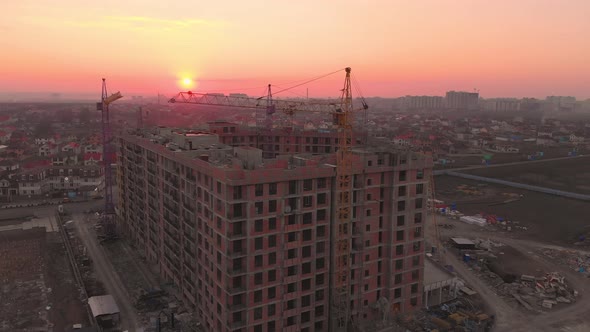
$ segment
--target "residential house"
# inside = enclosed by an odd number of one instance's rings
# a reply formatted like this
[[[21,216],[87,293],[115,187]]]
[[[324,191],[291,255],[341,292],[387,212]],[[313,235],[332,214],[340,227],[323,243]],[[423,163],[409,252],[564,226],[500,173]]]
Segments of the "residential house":
[[[54,137],[44,137],[42,138],[35,138],[35,144],[38,145],[45,145],[50,143],[55,145],[56,141]]]
[[[12,178],[8,172],[0,173],[0,200],[5,201],[10,201],[12,197],[18,195],[18,185],[16,181]]]
[[[22,171],[15,175],[15,178],[18,184],[18,194],[26,196],[29,195],[40,195],[44,194],[48,192],[48,188],[46,178],[47,167],[41,167],[39,168],[29,169]]]
[[[19,162],[15,160],[11,159],[3,159],[5,160],[0,160],[0,174],[4,171],[9,172],[13,172],[18,170],[20,166]]]
[[[76,154],[80,154],[81,152],[81,145],[75,142],[71,142],[66,144],[61,148],[62,153],[63,152],[72,152]]]
[[[71,152],[63,152],[57,154],[52,157],[52,165],[55,166],[70,166],[77,165],[78,163],[78,154]]]
[[[102,160],[102,153],[99,153],[96,152],[92,153],[85,153],[84,156],[84,165],[87,166],[96,166],[101,164]]]
[[[90,144],[84,146],[84,153],[101,153],[103,152],[103,148],[102,145],[96,144]]]
[[[38,152],[38,156],[43,156],[45,157],[54,155],[58,153],[59,151],[59,147],[53,143],[48,143],[39,147]]]
[[[79,191],[82,189],[93,190],[101,183],[103,176],[103,168],[97,166],[93,167],[73,166],[60,166],[58,167],[52,167],[48,169],[48,182],[50,190],[55,191],[63,190],[70,191]]]

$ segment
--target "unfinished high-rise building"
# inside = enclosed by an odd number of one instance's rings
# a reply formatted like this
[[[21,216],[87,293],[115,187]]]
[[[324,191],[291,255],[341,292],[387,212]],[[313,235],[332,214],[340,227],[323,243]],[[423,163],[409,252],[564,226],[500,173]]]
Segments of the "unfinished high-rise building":
[[[277,157],[263,160],[256,136],[231,123],[213,123],[206,132],[160,128],[154,133],[128,134],[120,137],[118,214],[120,226],[151,263],[159,264],[162,277],[178,286],[187,305],[193,308],[201,324],[209,331],[317,331],[340,330],[330,325],[330,311],[333,238],[335,232],[336,176],[334,149],[337,145],[334,134],[309,131],[287,135],[275,134],[270,141],[277,142]],[[424,251],[424,225],[428,181],[433,164],[429,158],[410,152],[395,151],[383,145],[379,148],[353,147],[352,240],[350,263],[350,313],[353,324],[368,326],[392,319],[396,313],[405,313],[421,306]],[[281,148],[287,140],[290,148]]]

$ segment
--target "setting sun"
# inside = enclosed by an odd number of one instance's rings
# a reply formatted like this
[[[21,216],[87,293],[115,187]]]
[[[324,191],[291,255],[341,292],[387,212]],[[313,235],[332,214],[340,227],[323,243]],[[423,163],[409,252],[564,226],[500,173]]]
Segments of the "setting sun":
[[[184,78],[182,81],[185,86],[190,86],[192,82],[193,81],[189,78]]]

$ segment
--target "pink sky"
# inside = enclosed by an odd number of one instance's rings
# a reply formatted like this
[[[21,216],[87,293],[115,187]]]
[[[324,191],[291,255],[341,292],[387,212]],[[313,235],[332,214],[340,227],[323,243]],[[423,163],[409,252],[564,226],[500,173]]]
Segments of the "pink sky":
[[[106,76],[111,90],[120,90],[125,95],[171,93],[186,89],[229,92],[234,89],[255,95],[263,94],[266,83],[281,85],[321,75],[350,65],[366,96],[397,96],[411,94],[443,95],[446,90],[480,90],[482,97],[543,97],[547,95],[574,95],[580,98],[590,98],[590,0],[499,0],[495,1],[465,0],[430,1],[366,0],[319,1],[315,0],[277,1],[254,0],[242,1],[104,0],[100,1],[61,0],[47,1],[20,0],[2,2],[0,10],[0,93],[34,91],[69,93],[100,93],[100,79]],[[343,73],[309,86],[310,96],[337,96],[343,79]],[[187,88],[178,82],[186,76],[197,83]],[[306,94],[305,88],[299,88],[294,93]]]

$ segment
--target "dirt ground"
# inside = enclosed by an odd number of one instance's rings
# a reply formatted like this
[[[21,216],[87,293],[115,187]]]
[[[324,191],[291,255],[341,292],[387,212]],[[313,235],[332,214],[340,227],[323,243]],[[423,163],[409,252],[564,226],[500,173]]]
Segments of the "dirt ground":
[[[522,183],[584,194],[590,194],[590,158],[584,157],[577,157],[570,159],[560,160],[543,163],[516,165],[508,167],[502,167],[488,168],[466,171],[466,173],[482,176],[507,180]]]
[[[58,233],[46,233],[44,228],[35,228],[25,231],[21,230],[7,231],[0,232],[0,299],[0,331],[21,331],[44,330],[65,331],[74,324],[79,323],[87,325],[87,316],[84,310],[84,305],[79,298],[79,292],[74,282],[69,268],[65,251]]]
[[[69,265],[69,262],[65,253],[65,249],[60,239],[59,241],[49,241],[47,244],[47,256],[48,262],[51,262],[50,267],[47,271],[47,278],[49,285],[52,285],[52,291],[49,297],[52,307],[49,313],[49,319],[52,323],[54,327],[54,331],[64,331],[78,323],[88,327],[89,323],[88,316],[85,308],[85,304],[81,302],[80,297],[81,296],[79,288],[76,284]],[[57,237],[57,233],[52,235]]]
[[[557,244],[571,244],[577,241],[579,236],[590,231],[587,221],[588,202],[581,201],[508,187],[492,184],[483,184],[476,181],[447,176],[436,176],[436,197],[448,204],[456,203],[457,209],[464,214],[471,215],[483,213],[495,215],[511,221],[518,221],[520,226],[524,226],[528,229],[521,232],[520,237]],[[468,194],[457,189],[459,185],[467,185]],[[503,202],[522,195],[518,200],[504,204],[500,204]]]

